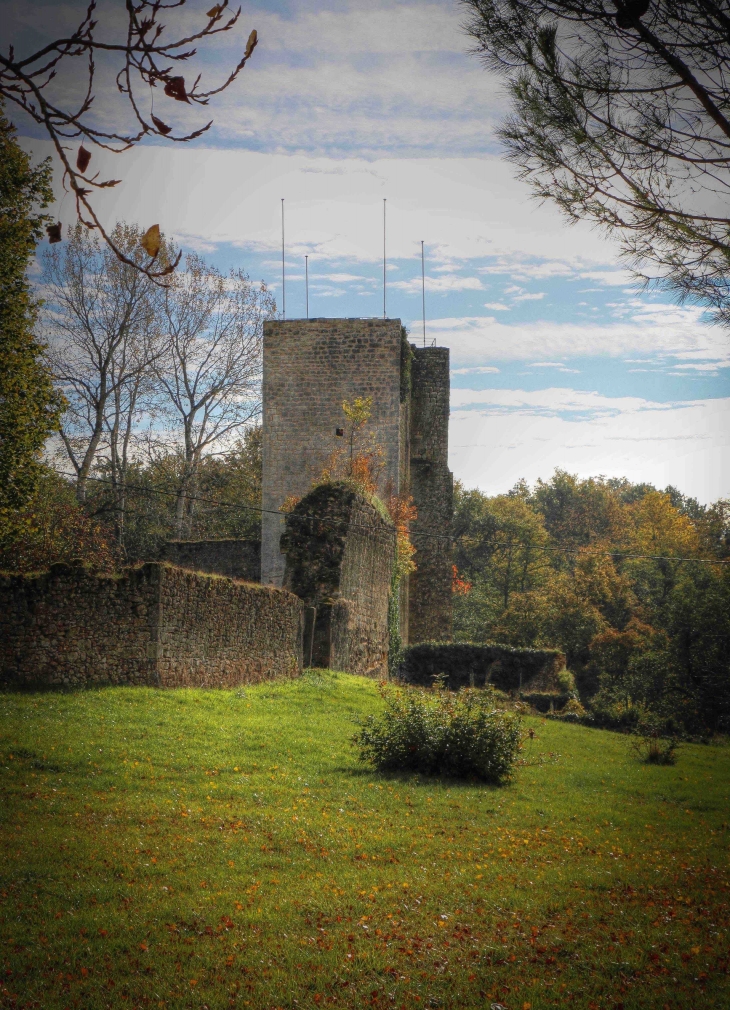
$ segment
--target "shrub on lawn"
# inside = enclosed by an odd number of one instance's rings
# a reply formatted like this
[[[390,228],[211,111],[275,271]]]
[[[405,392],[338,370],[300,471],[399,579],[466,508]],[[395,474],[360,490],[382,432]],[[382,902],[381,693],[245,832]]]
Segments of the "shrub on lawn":
[[[632,741],[631,748],[634,754],[644,763],[651,764],[672,765],[676,763],[679,740],[675,737],[662,737],[658,730],[646,732]]]
[[[612,697],[608,692],[599,691],[589,703],[589,709],[596,727],[634,733],[646,720],[649,714],[646,706],[639,702],[634,702],[630,699]]]
[[[519,715],[496,710],[494,697],[490,691],[462,690],[457,695],[442,690],[426,691],[421,689],[384,687],[385,711],[379,716],[369,716],[353,741],[359,750],[360,760],[373,764],[379,771],[406,771],[432,775],[440,774],[460,778],[475,778],[485,782],[499,783],[508,778],[516,758],[521,734]]]

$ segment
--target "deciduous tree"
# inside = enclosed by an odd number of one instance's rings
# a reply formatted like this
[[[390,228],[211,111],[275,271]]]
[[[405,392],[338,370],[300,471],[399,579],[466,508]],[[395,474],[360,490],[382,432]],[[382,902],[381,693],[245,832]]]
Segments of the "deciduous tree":
[[[153,281],[126,261],[141,264],[145,255],[140,246],[141,229],[119,223],[111,233],[116,247],[125,251],[123,261],[79,224],[64,247],[52,247],[44,256],[47,298],[45,325],[49,343],[49,356],[57,383],[67,399],[68,407],[60,427],[61,438],[74,473],[79,501],[86,500],[89,475],[102,463],[118,495],[118,524],[122,521],[124,506],[124,487],[130,459],[130,444],[140,411],[150,404],[152,365],[162,352],[162,336],[155,308]]]
[[[189,255],[184,269],[174,275],[168,287],[158,290],[160,322],[165,334],[165,352],[156,362],[155,369],[159,389],[158,402],[167,415],[172,441],[180,445],[182,464],[176,509],[177,535],[184,536],[190,525],[199,471],[204,454],[229,449],[228,443],[259,415],[263,321],[274,313],[276,305],[265,284],[254,285],[242,270],[233,270],[226,276],[196,255]]]

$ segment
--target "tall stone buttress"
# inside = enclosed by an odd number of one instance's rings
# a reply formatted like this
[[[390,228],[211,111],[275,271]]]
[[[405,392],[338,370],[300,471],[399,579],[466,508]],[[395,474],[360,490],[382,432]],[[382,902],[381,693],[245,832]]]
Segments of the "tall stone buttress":
[[[359,396],[372,397],[373,407],[368,427],[385,452],[381,491],[392,489],[399,494],[409,490],[420,515],[412,529],[418,569],[401,589],[401,632],[405,642],[448,639],[451,635],[451,547],[452,477],[448,470],[449,352],[444,348],[415,348],[409,345],[399,319],[314,319],[310,320],[267,321],[264,325],[263,383],[263,442],[261,582],[281,586],[286,563],[279,544],[284,528],[283,516],[277,514],[288,497],[300,498],[311,489],[333,451],[343,446],[336,430],[346,425],[341,403]]]

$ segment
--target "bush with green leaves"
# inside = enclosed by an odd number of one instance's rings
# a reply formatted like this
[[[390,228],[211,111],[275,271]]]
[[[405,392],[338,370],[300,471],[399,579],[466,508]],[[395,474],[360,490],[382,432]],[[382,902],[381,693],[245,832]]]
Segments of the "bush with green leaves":
[[[472,779],[499,784],[509,777],[518,753],[521,735],[519,715],[496,710],[494,695],[488,690],[463,690],[455,694],[441,690],[430,691],[414,688],[384,686],[382,690],[386,708],[381,715],[369,717],[353,740],[359,751],[360,760],[373,765],[380,771],[398,771]]]

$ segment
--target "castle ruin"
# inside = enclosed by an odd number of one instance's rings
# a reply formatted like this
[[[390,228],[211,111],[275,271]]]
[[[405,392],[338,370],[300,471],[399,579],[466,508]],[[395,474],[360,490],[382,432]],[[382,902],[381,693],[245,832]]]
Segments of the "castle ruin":
[[[441,347],[419,347],[409,344],[400,319],[349,319],[273,320],[264,323],[263,378],[263,502],[261,554],[261,582],[281,587],[286,565],[281,542],[285,519],[279,512],[288,497],[300,498],[310,491],[339,441],[344,421],[342,401],[371,396],[372,410],[369,427],[385,454],[381,491],[410,492],[419,515],[410,532],[416,551],[416,570],[401,588],[401,632],[404,643],[450,639],[452,619],[451,592],[452,575],[450,538],[453,503],[453,479],[448,467],[449,350]]]
[[[321,665],[373,677],[388,676],[390,636],[389,601],[395,554],[394,525],[372,503],[347,484],[317,482],[331,454],[342,445],[343,401],[372,397],[371,432],[383,451],[382,493],[411,494],[419,514],[411,529],[417,569],[400,584],[400,627],[403,644],[451,639],[451,533],[453,486],[448,466],[449,356],[447,348],[411,346],[399,319],[316,319],[266,322],[264,329],[262,542],[224,540],[168,543],[154,562],[112,574],[98,574],[75,566],[55,565],[46,573],[0,576],[0,684],[14,687],[85,686],[125,682],[163,686],[227,686],[300,673],[303,665]],[[289,497],[300,501],[285,517],[281,508]]]

